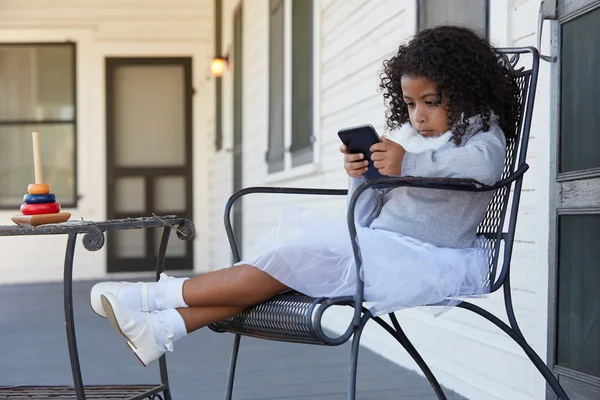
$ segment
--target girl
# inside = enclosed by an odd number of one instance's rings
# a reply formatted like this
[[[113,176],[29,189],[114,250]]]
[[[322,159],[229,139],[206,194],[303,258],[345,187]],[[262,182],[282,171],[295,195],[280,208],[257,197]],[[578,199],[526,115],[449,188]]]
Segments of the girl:
[[[419,32],[408,44],[400,46],[396,55],[385,61],[380,85],[387,103],[387,125],[391,134],[373,147],[372,160],[365,160],[363,154],[349,154],[343,146],[345,170],[350,177],[349,194],[365,181],[362,175],[371,161],[382,174],[393,176],[470,178],[489,185],[494,184],[502,174],[505,155],[505,138],[514,135],[519,115],[518,87],[506,68],[499,64],[496,52],[483,38],[464,28],[445,26]],[[261,255],[230,267],[190,279],[163,276],[155,283],[106,282],[95,285],[91,292],[91,306],[96,313],[109,319],[144,365],[155,361],[179,339],[200,328],[237,314],[249,306],[265,301],[290,288],[310,296],[327,297],[353,295],[356,290],[355,265],[345,220],[299,212],[281,219],[277,231],[292,237],[286,241],[279,233],[270,238]],[[360,197],[356,210],[358,236],[363,260],[362,276],[366,301],[375,315],[463,296],[474,296],[484,292],[488,263],[485,253],[477,246],[476,229],[484,215],[492,194],[405,188],[390,190],[369,190]]]

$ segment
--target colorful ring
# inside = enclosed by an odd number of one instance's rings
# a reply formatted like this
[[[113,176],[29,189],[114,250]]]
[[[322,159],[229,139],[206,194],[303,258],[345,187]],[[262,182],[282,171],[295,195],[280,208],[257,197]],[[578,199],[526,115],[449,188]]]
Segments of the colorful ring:
[[[28,187],[28,193],[31,194],[38,195],[45,194],[49,194],[50,192],[50,186],[47,184],[29,184]]]
[[[36,204],[22,204],[20,210],[23,215],[29,215],[50,214],[54,214],[60,212],[60,204],[55,202],[54,203]]]
[[[56,196],[53,194],[38,194],[36,195],[32,194],[28,194],[23,197],[23,202],[27,204],[39,204],[52,203],[56,202]]]

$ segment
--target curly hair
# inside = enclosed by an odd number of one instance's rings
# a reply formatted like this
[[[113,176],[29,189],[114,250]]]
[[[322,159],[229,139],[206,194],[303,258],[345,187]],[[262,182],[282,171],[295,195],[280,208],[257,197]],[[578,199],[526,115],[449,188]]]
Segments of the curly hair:
[[[447,102],[445,106],[454,144],[460,144],[469,126],[468,118],[477,115],[481,116],[484,131],[489,130],[491,113],[496,114],[506,137],[514,137],[520,116],[519,90],[513,73],[499,61],[499,53],[490,45],[488,41],[470,29],[454,26],[440,26],[419,32],[409,43],[400,46],[396,55],[384,61],[380,87],[387,104],[386,116],[388,129],[394,129],[409,120],[408,108],[403,99],[401,80],[403,76],[427,78],[436,84],[438,96],[447,95]]]

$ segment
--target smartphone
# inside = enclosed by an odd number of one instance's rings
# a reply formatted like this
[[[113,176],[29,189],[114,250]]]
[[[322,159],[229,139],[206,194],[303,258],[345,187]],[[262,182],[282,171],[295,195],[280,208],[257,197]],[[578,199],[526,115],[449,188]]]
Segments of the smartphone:
[[[338,132],[338,135],[340,139],[347,147],[349,153],[362,153],[369,162],[368,170],[363,175],[367,180],[386,177],[380,173],[371,160],[371,154],[370,147],[376,143],[381,142],[381,140],[375,129],[370,125],[362,125],[359,126],[343,129]]]

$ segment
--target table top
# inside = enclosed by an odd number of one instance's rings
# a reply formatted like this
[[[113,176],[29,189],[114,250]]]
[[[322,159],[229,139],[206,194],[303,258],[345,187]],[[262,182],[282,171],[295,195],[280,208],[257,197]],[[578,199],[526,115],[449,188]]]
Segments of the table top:
[[[109,231],[155,227],[170,227],[177,230],[178,235],[183,235],[186,240],[193,236],[194,230],[193,223],[188,219],[172,215],[164,216],[154,216],[107,220],[105,221],[93,221],[73,220],[62,223],[37,226],[4,225],[0,225],[0,236],[48,235],[86,233],[93,232],[98,233]]]

